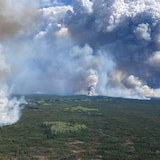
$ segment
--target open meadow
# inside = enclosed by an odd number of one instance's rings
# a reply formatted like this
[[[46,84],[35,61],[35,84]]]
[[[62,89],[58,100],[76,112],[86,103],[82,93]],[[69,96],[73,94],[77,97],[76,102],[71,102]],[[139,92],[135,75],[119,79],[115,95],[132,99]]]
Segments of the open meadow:
[[[130,100],[126,99],[97,96],[93,97],[83,96],[70,96],[64,97],[41,95],[32,95],[26,96],[27,104],[22,111],[21,119],[15,124],[11,126],[5,126],[0,128],[0,160],[156,160],[160,159],[160,100]]]

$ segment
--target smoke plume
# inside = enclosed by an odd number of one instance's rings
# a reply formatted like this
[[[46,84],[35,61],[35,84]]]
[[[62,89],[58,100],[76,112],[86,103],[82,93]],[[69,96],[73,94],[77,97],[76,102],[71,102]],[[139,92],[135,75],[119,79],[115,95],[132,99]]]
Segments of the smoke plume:
[[[0,41],[3,46],[6,60],[10,68],[0,72],[5,76],[5,82],[10,86],[14,85],[13,92],[22,94],[39,93],[66,95],[82,94],[91,95],[104,95],[108,96],[132,98],[144,99],[152,97],[160,97],[160,73],[159,69],[160,63],[160,6],[159,0],[134,0],[73,0],[72,4],[62,0],[37,0],[38,5],[33,2],[25,0],[18,2],[12,0],[8,0],[4,2],[0,2],[1,9],[0,14]]]
[[[9,99],[9,91],[8,87],[5,82],[5,78],[9,71],[10,71],[10,67],[6,62],[6,60],[2,52],[2,48],[1,46],[0,53],[0,67],[1,65],[0,72],[0,126],[12,124],[18,121],[18,120],[20,116],[20,107],[19,109],[20,102],[15,98]]]
[[[9,43],[15,39],[13,38],[19,35],[23,35],[23,34],[28,32],[29,28],[33,28],[30,26],[34,26],[33,22],[29,27],[27,27],[27,23],[31,22],[31,18],[33,21],[33,15],[35,15],[35,12],[31,6],[27,9],[26,5],[30,4],[25,0],[21,0],[23,1],[19,2],[12,0],[6,0],[0,2],[0,126],[6,125],[10,125],[18,121],[20,117],[21,113],[20,104],[25,103],[20,100],[17,100],[17,98],[11,98],[10,93],[11,95],[11,85],[9,88],[8,83],[8,78],[10,74],[12,71],[12,67],[8,60],[13,57],[7,52],[5,52],[7,47],[6,43]],[[18,48],[18,42],[16,45],[17,45]]]

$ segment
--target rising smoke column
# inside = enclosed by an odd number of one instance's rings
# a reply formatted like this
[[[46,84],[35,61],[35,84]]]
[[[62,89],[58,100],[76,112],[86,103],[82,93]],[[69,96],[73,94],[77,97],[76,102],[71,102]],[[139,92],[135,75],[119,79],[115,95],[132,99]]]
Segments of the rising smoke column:
[[[0,74],[0,126],[12,124],[18,121],[18,120],[20,116],[20,107],[19,109],[20,102],[15,98],[9,100],[9,92],[8,87],[5,82],[5,77],[8,72],[9,72],[10,68],[10,67],[6,62],[6,60],[4,56],[2,51],[2,47],[1,46],[0,53],[0,67],[1,65]]]
[[[33,39],[24,39],[24,41],[18,42],[23,46],[22,50],[23,54],[18,54],[10,60],[10,63],[16,68],[14,69],[19,71],[14,74],[16,75],[13,80],[15,85],[14,91],[20,93],[22,92],[27,93],[47,93],[64,95],[69,94],[83,94],[96,95],[97,93],[96,91],[98,83],[105,88],[101,87],[101,91],[104,93],[106,84],[108,81],[107,75],[114,67],[114,63],[111,56],[108,55],[105,50],[102,49],[96,50],[86,43],[82,45],[72,37],[69,28],[66,24],[69,20],[70,16],[68,12],[73,12],[73,7],[71,6],[56,5],[39,9],[39,15],[40,17],[39,26],[35,32],[35,35],[31,35]],[[20,59],[21,63],[16,64],[16,59]],[[87,12],[91,12],[91,5],[90,8]],[[12,42],[12,46],[15,46],[14,42]],[[10,50],[15,49],[10,46]],[[109,60],[106,64],[105,59]],[[92,3],[86,3],[90,5]],[[25,81],[25,87],[23,84]],[[23,85],[23,89],[21,86]]]
[[[160,7],[159,9],[160,2],[157,0],[150,1],[146,0],[139,0],[135,1],[129,0],[128,1],[122,0],[116,0],[112,1],[104,0],[85,1],[81,0],[75,0],[73,4],[73,11],[68,11],[68,20],[66,23],[72,36],[82,45],[86,43],[90,45],[94,50],[94,51],[104,49],[112,58],[116,66],[110,74],[106,73],[107,79],[109,79],[109,82],[106,81],[106,86],[98,84],[97,92],[101,94],[116,96],[120,96],[140,98],[149,97],[160,97],[159,86],[160,88],[159,77],[159,72],[158,68],[159,64],[159,29]],[[103,94],[101,90],[104,86],[105,88]],[[106,58],[106,63],[111,60]]]
[[[11,66],[8,62],[8,58],[12,58],[8,56],[7,57],[7,52],[5,52],[6,47],[5,43],[7,43],[10,41],[14,40],[14,37],[19,36],[17,35],[22,34],[28,32],[29,30],[26,23],[30,22],[30,15],[31,17],[36,13],[33,13],[33,8],[30,6],[27,10],[26,5],[30,4],[25,0],[21,0],[23,1],[19,2],[12,0],[6,0],[4,1],[0,1],[0,53],[0,126],[6,125],[10,125],[18,121],[20,117],[21,113],[20,114],[21,109],[20,106],[21,102],[24,103],[16,98],[10,98],[10,93],[11,89],[8,88],[11,88],[7,84],[7,80],[8,76],[11,72],[12,71]]]

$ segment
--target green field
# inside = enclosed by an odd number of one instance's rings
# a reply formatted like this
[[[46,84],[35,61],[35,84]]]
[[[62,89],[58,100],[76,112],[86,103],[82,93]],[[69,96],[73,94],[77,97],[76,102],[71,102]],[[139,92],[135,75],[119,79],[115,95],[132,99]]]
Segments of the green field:
[[[22,115],[20,121],[13,125],[0,128],[0,160],[160,160],[160,100],[154,100],[147,101],[137,100],[130,100],[118,98],[100,97],[77,96],[65,97],[38,95],[40,96],[33,95],[31,96],[26,96],[26,100],[29,102],[22,111]]]

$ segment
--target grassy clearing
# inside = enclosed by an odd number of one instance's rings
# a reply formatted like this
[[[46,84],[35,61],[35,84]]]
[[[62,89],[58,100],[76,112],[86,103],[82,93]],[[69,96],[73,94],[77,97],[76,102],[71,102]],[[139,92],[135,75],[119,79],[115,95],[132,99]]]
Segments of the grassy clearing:
[[[75,106],[77,107],[65,108],[64,111],[77,112],[89,113],[93,112],[97,112],[100,111],[96,108],[90,108],[79,106]]]
[[[58,122],[44,122],[42,126],[43,126],[47,129],[46,130],[49,134],[56,135],[65,135],[71,133],[76,133],[81,131],[87,129],[87,126],[83,124],[71,124],[71,123],[56,121]]]

